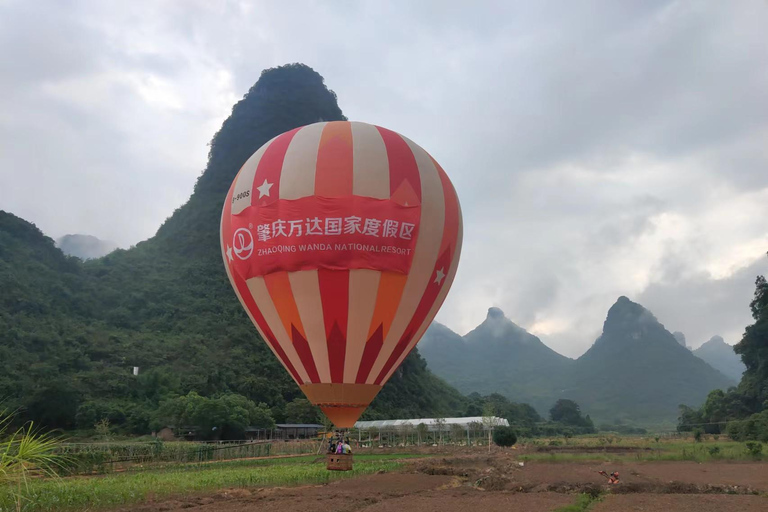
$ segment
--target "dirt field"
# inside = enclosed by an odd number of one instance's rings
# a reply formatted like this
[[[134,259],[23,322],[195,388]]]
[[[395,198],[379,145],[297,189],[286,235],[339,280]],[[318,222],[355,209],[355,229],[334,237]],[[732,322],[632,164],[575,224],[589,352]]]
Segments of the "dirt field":
[[[577,464],[527,463],[522,467],[514,460],[514,454],[498,454],[493,456],[460,456],[422,460],[410,463],[403,472],[373,475],[324,485],[286,488],[235,489],[211,495],[162,501],[123,509],[148,512],[192,510],[198,512],[283,511],[300,512],[353,511],[380,512],[465,512],[477,510],[489,512],[514,510],[536,512],[550,511],[575,502],[578,494],[602,495],[602,500],[590,509],[596,512],[644,511],[747,512],[757,511],[768,512],[768,463],[721,463],[655,462],[651,463]],[[597,470],[620,471],[621,484],[609,486]]]

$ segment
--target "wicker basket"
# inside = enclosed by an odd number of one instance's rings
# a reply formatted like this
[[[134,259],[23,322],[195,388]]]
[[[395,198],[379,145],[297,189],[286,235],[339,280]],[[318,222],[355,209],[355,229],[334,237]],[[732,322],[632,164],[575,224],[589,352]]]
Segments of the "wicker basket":
[[[327,454],[327,470],[338,471],[349,471],[353,469],[353,454]]]

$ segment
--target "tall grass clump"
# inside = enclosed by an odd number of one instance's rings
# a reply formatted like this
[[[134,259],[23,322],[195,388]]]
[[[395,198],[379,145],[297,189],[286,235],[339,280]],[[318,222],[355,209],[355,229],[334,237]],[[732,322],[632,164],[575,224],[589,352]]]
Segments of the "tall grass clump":
[[[15,511],[20,512],[24,502],[29,500],[30,478],[34,475],[41,475],[55,478],[66,462],[66,457],[55,452],[59,442],[49,434],[42,432],[31,422],[15,430],[10,427],[14,416],[6,411],[0,411],[0,492],[6,491],[6,495],[10,495]]]

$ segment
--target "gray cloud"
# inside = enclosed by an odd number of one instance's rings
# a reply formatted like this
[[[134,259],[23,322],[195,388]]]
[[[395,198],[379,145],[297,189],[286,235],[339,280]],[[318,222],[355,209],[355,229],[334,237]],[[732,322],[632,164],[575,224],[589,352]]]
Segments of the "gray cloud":
[[[638,297],[638,301],[653,311],[668,330],[678,330],[684,333],[689,346],[697,347],[715,335],[720,335],[729,343],[734,344],[740,340],[746,326],[754,322],[748,308],[753,296],[756,275],[768,275],[768,258],[764,257],[739,270],[726,279],[713,279],[705,274],[695,274],[652,284]]]
[[[459,191],[465,219],[465,246],[458,278],[439,318],[462,334],[481,322],[491,304],[501,306],[509,317],[567,355],[580,355],[597,336],[608,308],[620,294],[639,301],[697,345],[704,340],[686,324],[704,316],[714,320],[706,327],[725,336],[743,327],[744,315],[719,300],[700,303],[702,310],[678,309],[658,297],[697,292],[692,283],[706,283],[735,297],[750,297],[752,285],[738,275],[768,249],[768,101],[768,52],[763,29],[768,23],[768,6],[758,0],[735,3],[679,1],[629,2],[334,2],[330,3],[220,2],[0,2],[0,125],[0,206],[37,223],[47,234],[86,233],[127,246],[151,236],[163,220],[187,198],[208,154],[206,145],[237,99],[249,89],[264,68],[300,60],[316,68],[337,93],[346,116],[395,129],[424,146],[446,169]]]

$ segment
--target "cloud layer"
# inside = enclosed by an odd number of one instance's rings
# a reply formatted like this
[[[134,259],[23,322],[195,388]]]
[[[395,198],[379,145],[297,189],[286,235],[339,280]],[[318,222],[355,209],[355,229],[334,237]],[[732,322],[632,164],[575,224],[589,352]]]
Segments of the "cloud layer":
[[[493,304],[562,353],[573,357],[583,352],[599,333],[608,307],[622,294],[643,303],[671,330],[682,330],[694,347],[717,333],[733,344],[750,319],[748,307],[755,274],[768,272],[768,121],[768,46],[765,42],[768,8],[764,2],[529,2],[470,5],[464,2],[332,2],[328,3],[222,2],[29,2],[0,0],[0,203],[0,207],[34,222],[51,237],[83,232],[127,246],[152,236],[162,221],[187,199],[206,159],[208,142],[232,107],[265,68],[299,60],[316,68],[336,92],[346,116],[395,129],[421,144],[445,167],[458,189],[465,217],[465,248],[457,281],[438,319],[462,334],[478,324]]]

